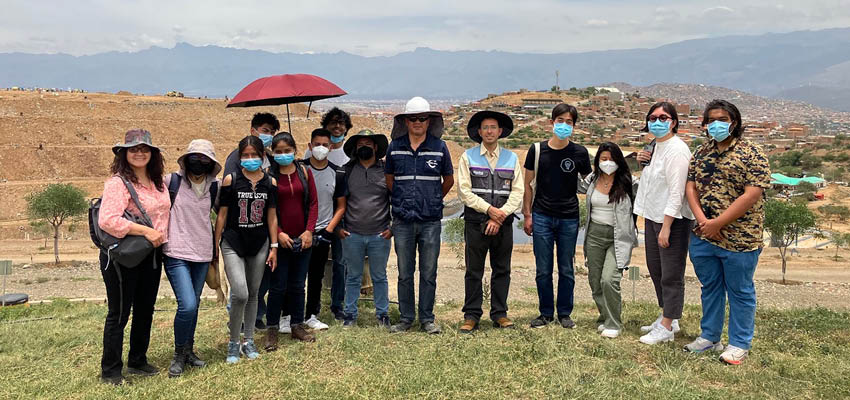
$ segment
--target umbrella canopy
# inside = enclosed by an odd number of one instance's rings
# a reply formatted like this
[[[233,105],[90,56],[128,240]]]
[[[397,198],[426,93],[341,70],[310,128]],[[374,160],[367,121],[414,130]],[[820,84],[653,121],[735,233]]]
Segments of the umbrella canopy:
[[[245,87],[230,101],[226,107],[245,107],[287,105],[287,119],[289,124],[289,117],[288,104],[295,103],[309,102],[310,106],[313,101],[341,96],[347,93],[336,85],[318,76],[307,74],[285,74],[261,78],[254,81]]]

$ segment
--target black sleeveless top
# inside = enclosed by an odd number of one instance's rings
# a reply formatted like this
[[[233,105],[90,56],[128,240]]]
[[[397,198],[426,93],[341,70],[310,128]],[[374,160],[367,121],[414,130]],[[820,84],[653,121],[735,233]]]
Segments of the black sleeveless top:
[[[220,205],[228,208],[226,223],[222,236],[240,257],[255,256],[270,237],[266,218],[268,209],[276,206],[277,188],[272,185],[271,178],[266,172],[254,188],[250,180],[245,176],[241,168],[231,174],[232,178],[231,186],[221,186]]]

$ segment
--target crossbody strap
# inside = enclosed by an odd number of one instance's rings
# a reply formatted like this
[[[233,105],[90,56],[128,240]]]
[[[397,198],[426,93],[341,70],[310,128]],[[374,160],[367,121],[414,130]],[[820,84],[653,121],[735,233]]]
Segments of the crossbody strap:
[[[132,184],[125,177],[121,176],[121,178],[127,189],[131,197],[135,204],[142,214],[142,216],[149,225],[149,227],[153,227],[153,223],[151,219],[147,214],[139,199],[136,191]]]

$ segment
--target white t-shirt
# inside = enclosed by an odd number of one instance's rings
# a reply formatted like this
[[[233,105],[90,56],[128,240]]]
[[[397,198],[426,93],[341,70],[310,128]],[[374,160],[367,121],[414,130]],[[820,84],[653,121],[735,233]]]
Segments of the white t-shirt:
[[[692,155],[687,144],[676,135],[663,142],[657,142],[649,165],[644,168],[641,174],[637,193],[635,197],[634,214],[638,215],[657,223],[663,223],[664,216],[668,215],[678,219],[682,218],[695,219],[685,199],[685,187],[690,159]]]
[[[609,202],[609,195],[601,193],[597,190],[593,190],[590,196],[591,204],[591,221],[598,224],[602,224],[610,226],[614,226],[615,222],[614,217],[614,204]]]
[[[342,147],[335,149],[331,149],[328,155],[327,159],[332,163],[340,167],[346,164],[350,159],[345,153]],[[312,153],[308,148],[304,155],[304,159],[312,157]]]

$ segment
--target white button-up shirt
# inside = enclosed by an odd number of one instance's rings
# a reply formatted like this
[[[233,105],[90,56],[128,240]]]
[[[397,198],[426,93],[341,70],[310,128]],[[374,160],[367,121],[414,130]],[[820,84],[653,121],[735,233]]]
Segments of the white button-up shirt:
[[[657,223],[663,223],[664,216],[668,215],[678,219],[684,217],[690,219],[695,219],[685,199],[685,187],[691,154],[689,147],[676,135],[663,142],[657,142],[649,165],[645,167],[641,174],[638,191],[635,198],[634,213],[645,218]]]

